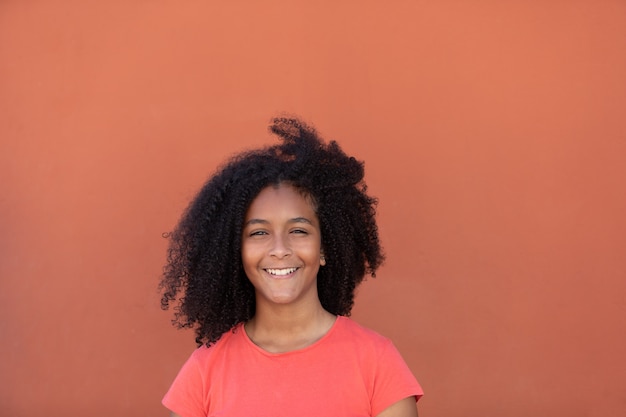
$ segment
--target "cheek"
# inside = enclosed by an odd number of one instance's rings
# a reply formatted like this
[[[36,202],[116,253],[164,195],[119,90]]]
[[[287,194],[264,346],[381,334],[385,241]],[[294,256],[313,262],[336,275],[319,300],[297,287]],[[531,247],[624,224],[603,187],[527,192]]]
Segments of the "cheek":
[[[241,259],[243,266],[246,271],[250,266],[250,265],[253,261],[253,259],[250,248],[245,245],[243,245],[241,251]]]
[[[312,244],[308,243],[297,248],[297,251],[303,259],[305,259],[312,263],[315,262],[319,263],[319,259],[321,254],[321,246],[316,243]]]
[[[256,268],[256,264],[249,260],[250,259],[242,258],[243,268],[243,270],[248,280],[250,280],[255,277]]]

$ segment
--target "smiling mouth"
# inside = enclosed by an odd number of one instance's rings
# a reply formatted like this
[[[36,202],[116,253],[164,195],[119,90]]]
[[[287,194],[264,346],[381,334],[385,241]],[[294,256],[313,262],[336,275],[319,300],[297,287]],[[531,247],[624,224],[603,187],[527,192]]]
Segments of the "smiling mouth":
[[[298,268],[293,267],[291,268],[283,268],[279,269],[269,268],[265,269],[265,271],[274,276],[284,276],[289,275],[295,272]]]

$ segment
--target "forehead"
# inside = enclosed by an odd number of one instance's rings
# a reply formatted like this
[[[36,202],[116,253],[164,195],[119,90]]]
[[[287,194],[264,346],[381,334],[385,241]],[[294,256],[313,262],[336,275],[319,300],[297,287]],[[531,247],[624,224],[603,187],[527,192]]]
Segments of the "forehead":
[[[274,217],[280,215],[300,216],[311,217],[316,220],[315,208],[312,200],[310,196],[301,190],[289,184],[281,183],[282,184],[268,186],[262,190],[252,202],[246,213],[246,220],[258,217]]]

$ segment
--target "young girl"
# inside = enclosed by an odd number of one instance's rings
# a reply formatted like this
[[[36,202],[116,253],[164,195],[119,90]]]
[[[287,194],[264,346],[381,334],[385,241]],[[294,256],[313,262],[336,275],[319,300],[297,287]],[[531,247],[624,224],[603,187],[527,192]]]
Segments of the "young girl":
[[[417,417],[416,401],[422,396],[422,390],[398,352],[389,340],[347,318],[352,310],[355,289],[367,272],[373,276],[383,260],[375,219],[375,199],[367,196],[362,162],[346,155],[334,141],[324,145],[313,129],[294,119],[277,118],[269,129],[283,140],[281,144],[243,153],[233,158],[206,183],[184,214],[175,231],[170,234],[170,248],[162,282],[162,308],[167,309],[176,299],[175,322],[179,327],[194,327],[199,347],[185,363],[162,402],[175,416],[189,417],[212,416],[239,417],[321,417],[352,416]]]

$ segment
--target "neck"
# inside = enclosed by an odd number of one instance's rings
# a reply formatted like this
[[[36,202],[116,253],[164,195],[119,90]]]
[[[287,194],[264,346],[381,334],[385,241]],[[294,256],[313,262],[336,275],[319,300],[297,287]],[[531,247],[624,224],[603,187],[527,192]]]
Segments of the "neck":
[[[258,303],[255,315],[245,326],[248,337],[257,345],[267,351],[274,353],[279,353],[303,348],[315,342],[325,335],[335,322],[335,316],[325,310],[318,301],[317,305],[306,308],[296,308],[292,305],[286,306],[276,305],[266,306]]]

